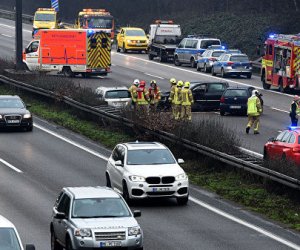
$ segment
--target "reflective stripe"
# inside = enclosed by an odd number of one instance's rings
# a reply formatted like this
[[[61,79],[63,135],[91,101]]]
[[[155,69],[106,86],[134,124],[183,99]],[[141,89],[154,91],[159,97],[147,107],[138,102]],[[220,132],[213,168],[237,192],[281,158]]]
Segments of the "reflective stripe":
[[[182,92],[181,88],[175,87],[174,100],[174,104],[181,104],[181,90]]]
[[[254,96],[252,97],[251,97],[248,99],[247,108],[248,109],[247,112],[248,115],[256,116],[260,114],[258,111],[257,106],[257,101],[258,97]]]
[[[148,100],[147,102],[148,96],[148,91],[144,88],[138,88],[137,91],[137,104],[148,104]]]
[[[180,103],[184,106],[190,106],[193,102],[193,98],[191,90],[187,88],[184,88],[182,91],[182,103]]]

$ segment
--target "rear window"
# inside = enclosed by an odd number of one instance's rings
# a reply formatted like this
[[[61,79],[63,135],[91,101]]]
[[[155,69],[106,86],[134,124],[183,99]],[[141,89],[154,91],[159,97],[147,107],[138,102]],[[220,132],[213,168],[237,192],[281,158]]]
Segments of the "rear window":
[[[231,56],[230,59],[230,61],[237,62],[248,62],[249,60],[247,56]]]
[[[221,45],[220,41],[218,40],[202,40],[201,42],[201,46],[199,46],[203,49],[207,49],[209,46],[214,45]]]
[[[130,98],[130,92],[126,90],[114,90],[112,91],[107,91],[105,94],[105,98],[109,99],[124,98]]]
[[[219,57],[220,56],[225,52],[219,51],[215,52],[213,52],[212,55],[212,57]]]
[[[227,90],[224,95],[225,96],[236,96],[245,97],[249,96],[247,94],[247,90],[243,89],[230,89],[232,90]]]

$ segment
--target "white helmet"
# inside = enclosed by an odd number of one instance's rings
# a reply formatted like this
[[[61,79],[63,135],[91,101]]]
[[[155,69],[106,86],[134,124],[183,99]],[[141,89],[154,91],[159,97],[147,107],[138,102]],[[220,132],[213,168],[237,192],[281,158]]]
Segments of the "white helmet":
[[[135,79],[133,83],[135,84],[133,85],[139,85],[140,83],[139,79]]]
[[[252,92],[252,96],[257,96],[255,95],[259,93],[258,92],[255,88]]]

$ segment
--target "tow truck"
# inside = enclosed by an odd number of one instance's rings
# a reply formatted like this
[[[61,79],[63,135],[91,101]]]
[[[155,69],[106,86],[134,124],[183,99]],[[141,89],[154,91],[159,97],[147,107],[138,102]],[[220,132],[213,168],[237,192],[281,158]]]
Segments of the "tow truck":
[[[55,10],[54,8],[38,8],[36,12],[35,13],[33,21],[33,26],[32,37],[34,37],[34,34],[40,29],[57,29],[58,27],[58,14]]]

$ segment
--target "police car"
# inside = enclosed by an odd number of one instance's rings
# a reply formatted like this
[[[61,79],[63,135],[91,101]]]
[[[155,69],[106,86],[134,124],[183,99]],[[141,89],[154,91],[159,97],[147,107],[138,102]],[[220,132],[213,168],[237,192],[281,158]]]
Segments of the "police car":
[[[189,37],[183,39],[178,46],[175,51],[174,56],[174,63],[176,66],[180,66],[182,64],[190,64],[191,67],[195,68],[197,63],[197,59],[199,55],[200,55],[207,49],[211,46],[214,45],[221,46],[221,41],[218,39],[214,38],[210,38],[206,36],[200,35],[202,36],[187,36]]]
[[[206,50],[203,54],[198,56],[197,61],[197,67],[196,65],[197,71],[201,71],[202,70],[206,73],[210,72],[213,64],[220,56],[226,52],[225,48],[222,46],[217,47],[219,48],[210,48]]]

